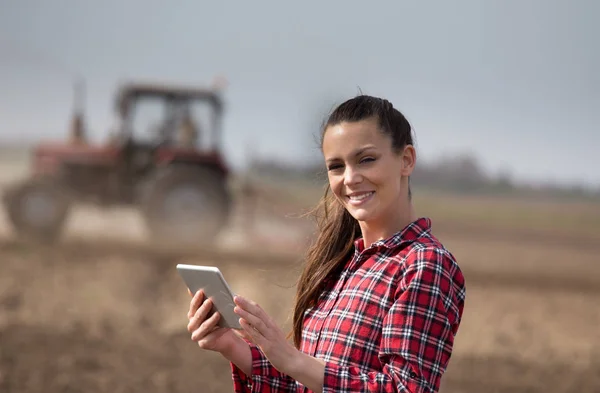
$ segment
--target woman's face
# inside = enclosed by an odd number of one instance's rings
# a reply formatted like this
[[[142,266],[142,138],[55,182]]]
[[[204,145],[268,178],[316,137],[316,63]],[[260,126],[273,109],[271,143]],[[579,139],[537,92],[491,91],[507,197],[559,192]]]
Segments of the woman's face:
[[[396,215],[407,202],[408,177],[413,170],[415,158],[414,149],[411,145],[399,152],[393,151],[391,138],[380,131],[377,119],[368,119],[356,122],[344,122],[327,128],[323,140],[323,152],[328,173],[328,179],[332,192],[354,218],[364,222],[385,220]]]

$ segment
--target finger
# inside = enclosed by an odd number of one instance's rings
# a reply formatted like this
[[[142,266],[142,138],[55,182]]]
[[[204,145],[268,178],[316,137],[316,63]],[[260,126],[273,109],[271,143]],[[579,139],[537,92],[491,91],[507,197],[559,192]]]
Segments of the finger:
[[[241,334],[250,341],[258,345],[262,342],[263,337],[258,330],[257,330],[246,320],[242,318],[241,320],[240,318],[240,324],[242,328]]]
[[[207,299],[197,310],[194,315],[190,319],[188,325],[188,330],[190,333],[198,328],[202,323],[205,319],[212,307],[212,303],[211,299]]]
[[[188,319],[192,317],[195,314],[197,309],[201,303],[202,297],[203,297],[200,290],[196,292],[196,293],[192,298],[188,312]],[[191,295],[191,289],[190,291],[188,287],[188,291]]]
[[[266,321],[270,320],[270,319],[266,312],[262,308],[259,304],[251,300],[243,298],[242,296],[237,295],[234,297],[234,301],[238,306],[240,308],[257,317],[262,320]]]
[[[188,319],[192,317],[196,312],[201,303],[202,303],[204,296],[203,290],[198,290],[190,302],[190,307],[188,313]]]
[[[212,316],[201,324],[199,328],[193,331],[191,337],[192,341],[210,341],[211,337],[209,336],[217,329],[217,325],[222,314],[216,313]]]
[[[265,333],[268,326],[272,325],[272,321],[268,314],[266,313],[258,303],[238,295],[233,298],[236,305],[234,311],[248,322],[255,328],[264,333]]]
[[[212,299],[208,298],[203,303],[198,309],[193,317],[195,319],[200,321],[204,321],[208,316],[210,312],[213,307],[213,303]]]
[[[267,337],[269,330],[268,326],[263,320],[256,316],[251,314],[244,310],[239,308],[240,307],[235,307],[234,310],[242,319],[245,322],[253,328],[251,329],[258,331],[261,335]]]
[[[217,324],[220,318],[220,314],[218,312],[213,314],[210,318],[206,319],[200,326],[200,327],[193,331],[191,337],[192,341],[198,341],[206,337],[209,333],[213,331]]]
[[[234,298],[234,303],[239,306],[245,309],[249,310],[254,308],[256,304],[256,303],[239,295],[235,295]]]

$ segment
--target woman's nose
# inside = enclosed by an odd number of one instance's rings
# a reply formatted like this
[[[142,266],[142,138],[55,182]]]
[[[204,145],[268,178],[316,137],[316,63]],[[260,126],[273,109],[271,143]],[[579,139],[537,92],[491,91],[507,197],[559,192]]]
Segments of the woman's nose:
[[[344,184],[348,185],[360,183],[362,179],[360,172],[351,167],[347,167],[345,172],[344,175]]]

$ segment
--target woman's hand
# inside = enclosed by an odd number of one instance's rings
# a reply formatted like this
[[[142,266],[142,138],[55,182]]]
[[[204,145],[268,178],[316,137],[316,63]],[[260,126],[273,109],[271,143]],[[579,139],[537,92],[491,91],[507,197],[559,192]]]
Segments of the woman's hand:
[[[279,371],[285,374],[291,375],[294,371],[297,364],[302,358],[301,354],[286,338],[284,334],[269,315],[256,303],[237,295],[234,299],[236,306],[234,310],[241,318],[240,323],[243,329],[244,336],[255,344],[259,346],[272,365]]]
[[[202,290],[199,290],[192,298],[187,316],[189,321],[187,327],[193,341],[197,342],[200,348],[218,352],[229,358],[231,353],[242,338],[232,329],[218,327],[217,324],[220,318],[220,314],[216,312],[207,318],[213,305],[211,299],[206,299]],[[191,291],[187,291],[192,295]]]

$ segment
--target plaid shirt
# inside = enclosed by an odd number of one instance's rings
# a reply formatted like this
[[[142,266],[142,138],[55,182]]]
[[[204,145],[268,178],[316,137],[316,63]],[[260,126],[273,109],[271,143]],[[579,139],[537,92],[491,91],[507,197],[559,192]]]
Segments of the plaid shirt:
[[[355,253],[337,280],[321,295],[317,307],[306,311],[301,347],[301,351],[326,361],[323,392],[375,392],[430,393],[439,391],[441,378],[448,364],[462,315],[466,291],[463,275],[453,256],[431,233],[431,221],[427,218],[420,218],[388,239],[379,241],[365,250],[362,238],[355,241]],[[231,363],[235,392],[308,392],[306,388],[292,378],[277,371],[257,346],[251,344],[253,374],[249,377]]]

